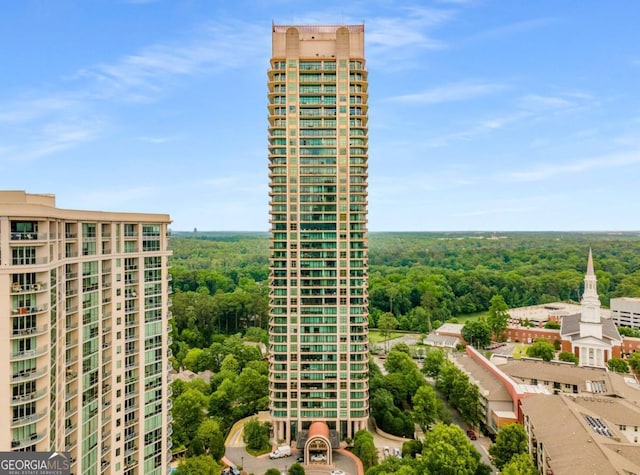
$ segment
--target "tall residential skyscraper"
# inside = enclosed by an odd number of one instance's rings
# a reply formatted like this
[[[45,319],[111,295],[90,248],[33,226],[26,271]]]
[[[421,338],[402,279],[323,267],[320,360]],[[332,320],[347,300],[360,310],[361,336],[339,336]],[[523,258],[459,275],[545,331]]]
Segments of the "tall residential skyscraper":
[[[364,54],[364,25],[332,26],[294,26],[272,25],[272,57],[268,74],[269,100],[269,156],[271,235],[270,286],[270,406],[275,438],[289,442],[314,422],[324,422],[344,438],[367,426],[368,414],[367,180],[368,144],[367,114],[368,86]]]
[[[0,191],[0,315],[0,346],[4,355],[0,360],[0,407],[6,408],[2,420],[7,424],[0,432],[0,451],[69,451],[72,459],[71,474],[165,474],[171,454],[169,405],[167,380],[169,299],[167,230],[170,220],[168,215],[79,211],[56,208],[53,195],[36,195],[18,191]]]

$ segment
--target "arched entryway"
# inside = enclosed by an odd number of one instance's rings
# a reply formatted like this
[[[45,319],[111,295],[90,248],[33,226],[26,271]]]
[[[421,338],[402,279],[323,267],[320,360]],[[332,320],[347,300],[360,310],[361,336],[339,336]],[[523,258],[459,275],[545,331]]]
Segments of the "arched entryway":
[[[307,464],[332,464],[332,449],[330,439],[329,429],[326,423],[318,421],[311,424],[308,431],[308,437],[304,447],[304,457]]]

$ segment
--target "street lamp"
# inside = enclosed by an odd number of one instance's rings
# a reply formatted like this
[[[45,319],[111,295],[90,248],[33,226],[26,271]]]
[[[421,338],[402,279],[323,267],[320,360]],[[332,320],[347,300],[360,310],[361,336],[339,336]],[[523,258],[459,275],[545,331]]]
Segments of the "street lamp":
[[[241,468],[244,472],[244,458],[245,457],[241,456]]]

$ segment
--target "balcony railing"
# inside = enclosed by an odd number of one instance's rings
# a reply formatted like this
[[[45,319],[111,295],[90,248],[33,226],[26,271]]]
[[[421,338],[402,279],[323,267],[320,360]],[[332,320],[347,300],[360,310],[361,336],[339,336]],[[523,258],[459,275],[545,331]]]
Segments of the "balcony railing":
[[[13,352],[11,355],[12,360],[25,358],[29,358],[41,356],[47,352],[48,348],[47,346],[43,346],[36,349]]]
[[[32,241],[35,240],[43,240],[47,239],[47,233],[27,232],[11,232],[11,241],[22,240]]]
[[[41,412],[21,417],[13,418],[11,422],[11,427],[13,428],[21,426],[41,420],[42,418],[46,416],[46,411],[41,411]]]
[[[32,433],[29,437],[21,439],[16,439],[12,440],[11,447],[12,449],[24,446],[29,446],[35,444],[44,439],[44,438],[48,432],[44,431],[40,433]]]

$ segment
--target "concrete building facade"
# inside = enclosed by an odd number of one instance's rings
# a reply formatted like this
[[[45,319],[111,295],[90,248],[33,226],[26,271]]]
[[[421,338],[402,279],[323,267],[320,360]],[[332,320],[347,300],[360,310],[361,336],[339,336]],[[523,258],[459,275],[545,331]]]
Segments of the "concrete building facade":
[[[640,329],[640,298],[624,297],[612,298],[610,301],[611,317],[617,327],[623,327],[636,329]]]
[[[5,316],[0,324],[0,346],[5,355],[0,361],[0,407],[4,407],[7,426],[0,431],[0,451],[69,451],[72,459],[71,474],[165,474],[171,455],[169,401],[167,373],[169,300],[168,263],[168,215],[79,211],[56,208],[54,195],[36,195],[18,191],[2,191],[0,195],[0,312]]]
[[[367,191],[368,161],[368,84],[364,53],[364,26],[294,26],[272,25],[272,56],[268,76],[270,211],[271,233],[269,334],[270,338],[270,407],[275,439],[289,442],[296,439],[299,431],[308,430],[313,422],[321,421],[342,437],[353,437],[356,431],[365,428],[369,414],[368,401]]]

